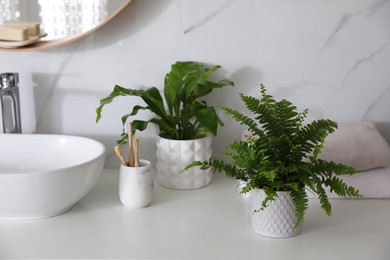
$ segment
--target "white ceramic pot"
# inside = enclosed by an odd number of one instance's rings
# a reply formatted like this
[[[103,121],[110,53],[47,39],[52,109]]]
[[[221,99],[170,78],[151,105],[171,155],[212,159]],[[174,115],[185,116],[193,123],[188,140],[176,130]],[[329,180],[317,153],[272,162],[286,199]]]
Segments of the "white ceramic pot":
[[[167,188],[183,190],[188,189],[197,189],[208,185],[212,179],[212,173],[211,169],[205,170],[201,170],[197,167],[193,167],[188,171],[180,173],[182,169],[193,161],[198,160],[200,161],[207,160],[211,157],[212,153],[211,145],[212,139],[211,135],[203,138],[192,140],[174,140],[158,137],[157,142],[157,166],[156,164],[157,172],[157,180],[159,184]]]
[[[262,201],[265,199],[266,195],[264,191],[260,189],[251,190],[251,221],[253,230],[258,234],[266,237],[279,238],[285,238],[297,235],[301,232],[302,226],[302,221],[298,227],[294,228],[296,219],[295,214],[295,208],[291,197],[290,192],[277,192],[278,197],[273,201],[269,202],[267,207],[263,210],[256,212],[253,211],[261,208]]]
[[[122,163],[120,167],[119,190],[119,194],[120,200],[125,207],[132,208],[142,208],[147,206],[151,204],[153,195],[153,175],[150,162],[146,160],[140,160],[140,167],[132,167],[124,166]]]

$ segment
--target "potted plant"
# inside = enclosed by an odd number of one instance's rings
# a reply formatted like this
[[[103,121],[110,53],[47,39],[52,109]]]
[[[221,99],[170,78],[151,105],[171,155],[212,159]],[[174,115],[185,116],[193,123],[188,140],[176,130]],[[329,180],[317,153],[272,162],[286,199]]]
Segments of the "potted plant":
[[[121,118],[124,126],[130,116],[135,116],[141,110],[148,110],[155,116],[149,120],[132,120],[132,126],[135,133],[136,130],[143,131],[151,122],[159,127],[159,135],[157,139],[157,181],[163,186],[174,189],[192,189],[204,187],[210,183],[212,176],[211,170],[203,170],[195,169],[183,175],[179,173],[182,168],[194,160],[208,160],[211,156],[211,135],[216,135],[218,127],[223,124],[219,118],[214,107],[208,105],[205,101],[200,99],[213,91],[213,89],[228,86],[234,86],[233,82],[228,80],[212,81],[208,78],[221,66],[214,66],[206,68],[201,64],[194,62],[176,62],[171,68],[170,72],[165,75],[163,93],[154,86],[147,89],[129,89],[116,85],[110,95],[100,101],[100,106],[96,109],[97,114],[96,121],[100,120],[103,107],[112,102],[117,96],[135,96],[140,98],[147,104],[143,106],[133,106],[132,111]],[[122,144],[129,141],[124,129],[121,140],[117,143]]]
[[[337,123],[327,119],[316,120],[308,124],[304,124],[308,111],[307,109],[300,113],[292,103],[286,100],[277,101],[271,96],[266,93],[266,88],[261,84],[261,99],[240,94],[241,99],[254,118],[245,115],[231,108],[223,107],[223,110],[241,124],[247,126],[250,133],[244,141],[235,141],[228,145],[227,150],[224,154],[225,160],[220,160],[212,157],[208,160],[196,161],[185,167],[183,172],[194,167],[204,170],[211,168],[217,173],[224,172],[229,177],[247,182],[242,189],[243,193],[251,192],[252,213],[252,227],[257,234],[270,237],[287,237],[297,235],[301,230],[302,222],[308,206],[307,188],[318,195],[321,206],[329,216],[332,212],[332,208],[327,196],[325,186],[340,196],[360,197],[359,191],[352,187],[348,186],[338,177],[342,174],[353,174],[355,170],[348,166],[318,159],[318,155],[321,151],[325,138],[337,128]]]

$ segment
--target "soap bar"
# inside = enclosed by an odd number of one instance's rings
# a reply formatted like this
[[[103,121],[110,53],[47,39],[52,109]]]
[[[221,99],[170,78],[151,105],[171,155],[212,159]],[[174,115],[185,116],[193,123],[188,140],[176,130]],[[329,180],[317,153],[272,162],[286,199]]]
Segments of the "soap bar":
[[[27,27],[23,28],[4,27],[3,27],[0,27],[0,40],[15,41],[23,41],[28,40],[28,29]]]
[[[40,24],[38,23],[32,22],[14,21],[6,21],[2,23],[4,27],[23,28],[28,28],[28,34],[32,36],[40,34]]]

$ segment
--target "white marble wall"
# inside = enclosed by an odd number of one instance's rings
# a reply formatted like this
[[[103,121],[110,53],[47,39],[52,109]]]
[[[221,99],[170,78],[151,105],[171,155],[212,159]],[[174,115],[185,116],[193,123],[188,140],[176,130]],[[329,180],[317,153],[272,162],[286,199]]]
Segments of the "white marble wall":
[[[91,137],[103,142],[108,148],[107,166],[118,166],[119,162],[113,155],[112,149],[122,129],[120,117],[127,112],[137,99],[121,98],[105,109],[100,124],[95,124],[95,110],[100,99],[106,96],[116,84],[131,88],[154,86],[162,87],[165,73],[169,71],[171,64],[178,60],[190,60],[220,65],[224,68],[218,73],[218,77],[227,77],[235,81],[237,87],[218,90],[209,97],[208,101],[216,105],[228,105],[238,109],[242,109],[238,96],[239,92],[258,96],[260,83],[265,84],[274,97],[292,100],[300,109],[309,108],[309,119],[328,118],[339,121],[373,120],[377,123],[382,133],[390,140],[390,0],[177,0],[134,0],[127,9],[112,21],[93,34],[79,41],[63,47],[43,51],[18,53],[0,52],[0,71],[19,71],[21,82],[22,116],[24,132],[72,134]],[[239,137],[242,128],[223,115],[226,125],[214,140],[214,151],[220,153],[228,140]],[[155,161],[155,144],[156,129],[152,127],[141,135],[142,157]]]

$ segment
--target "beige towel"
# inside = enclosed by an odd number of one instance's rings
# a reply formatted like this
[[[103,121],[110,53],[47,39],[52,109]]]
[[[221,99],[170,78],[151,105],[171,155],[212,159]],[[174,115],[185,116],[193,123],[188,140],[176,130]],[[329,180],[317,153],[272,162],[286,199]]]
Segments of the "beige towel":
[[[326,138],[324,148],[322,152],[319,156],[320,159],[342,163],[353,167],[359,171],[367,170],[380,167],[390,166],[390,148],[387,142],[379,132],[374,123],[367,121],[361,121],[363,122],[344,123],[340,123],[337,130]]]

